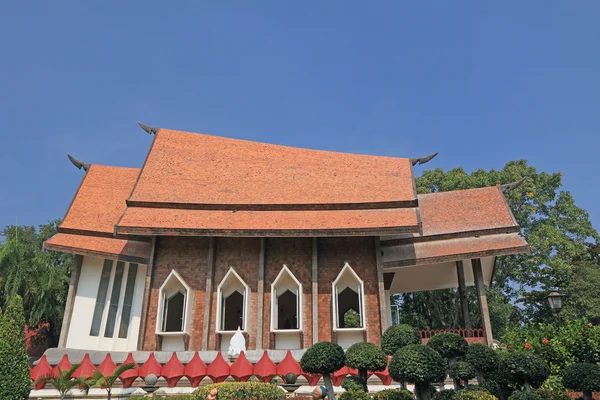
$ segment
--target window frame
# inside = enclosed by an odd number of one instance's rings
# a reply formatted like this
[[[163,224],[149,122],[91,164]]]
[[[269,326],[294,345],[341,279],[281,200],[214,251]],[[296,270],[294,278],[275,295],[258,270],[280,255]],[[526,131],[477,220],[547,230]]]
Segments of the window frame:
[[[248,332],[248,326],[250,297],[251,293],[250,288],[242,278],[236,272],[232,266],[230,268],[217,287],[217,304],[215,316],[215,321],[216,333],[223,334],[234,333],[238,330],[226,330],[222,329],[224,325],[224,316],[223,309],[224,301],[222,287],[231,279],[235,279],[240,282],[244,289],[244,293],[242,293],[236,289],[243,297],[243,326],[241,330],[243,332]]]
[[[284,263],[283,267],[277,276],[271,284],[271,297],[270,330],[274,333],[287,333],[302,332],[303,328],[303,286]],[[274,326],[278,323],[277,295],[276,287],[279,280],[283,278],[284,274],[287,274],[294,281],[297,286],[296,289],[297,301],[296,305],[297,313],[297,328],[293,329],[282,329]]]
[[[178,336],[188,334],[190,333],[191,317],[193,294],[191,288],[176,270],[171,270],[171,272],[160,287],[159,292],[155,333],[162,336]],[[184,303],[182,329],[181,331],[164,331],[166,320],[166,300],[174,296],[177,292],[181,292],[184,296]],[[178,281],[179,285],[183,287],[183,290],[173,291],[170,296],[166,296],[166,286],[173,280]]]
[[[349,264],[347,261],[340,272],[332,283],[332,299],[333,321],[333,331],[347,332],[358,331],[366,331],[366,323],[365,319],[366,313],[364,297],[364,283],[363,281]],[[337,285],[341,278],[347,274],[350,274],[357,282],[357,288],[359,289],[358,298],[359,302],[361,327],[357,328],[340,328],[339,324],[338,297],[339,292]],[[348,286],[352,289],[352,287]]]

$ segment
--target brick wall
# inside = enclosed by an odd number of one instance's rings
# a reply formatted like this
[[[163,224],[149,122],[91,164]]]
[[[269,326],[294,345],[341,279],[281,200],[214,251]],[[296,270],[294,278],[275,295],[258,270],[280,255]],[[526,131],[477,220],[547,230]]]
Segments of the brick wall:
[[[177,271],[194,292],[194,299],[189,350],[201,350],[201,336],[203,320],[207,264],[209,242],[209,238],[201,237],[159,237],[157,240],[154,265],[151,286],[151,291],[143,350],[150,351],[156,349],[156,340],[155,336],[157,311],[160,287],[164,282],[172,270]]]

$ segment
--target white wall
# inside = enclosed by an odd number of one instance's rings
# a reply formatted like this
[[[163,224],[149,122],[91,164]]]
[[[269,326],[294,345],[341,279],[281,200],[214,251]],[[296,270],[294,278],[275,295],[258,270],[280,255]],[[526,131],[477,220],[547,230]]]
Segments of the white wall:
[[[124,299],[129,263],[125,263],[125,266],[113,339],[104,337],[104,329],[108,313],[108,306],[114,280],[114,276],[117,262],[114,261],[109,284],[106,303],[103,315],[99,337],[90,336],[90,331],[104,259],[100,258],[85,256],[82,264],[80,277],[77,289],[66,345],[67,348],[90,350],[135,351],[137,346],[146,270],[146,265],[138,264],[133,297],[133,302],[127,338],[122,339],[118,338],[119,328]]]

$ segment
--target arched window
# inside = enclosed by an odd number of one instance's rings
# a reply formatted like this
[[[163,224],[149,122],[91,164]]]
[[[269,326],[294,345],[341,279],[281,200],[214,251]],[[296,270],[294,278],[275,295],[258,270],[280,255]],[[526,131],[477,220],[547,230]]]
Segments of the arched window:
[[[271,331],[292,330],[302,330],[302,286],[285,264],[282,269],[271,285]]]
[[[172,270],[168,277],[160,287],[157,326],[157,333],[188,333],[188,330],[191,300],[193,293],[189,286],[177,272]]]
[[[235,331],[239,328],[246,331],[247,327],[248,299],[250,295],[250,291],[248,286],[235,271],[232,267],[230,269],[217,288],[217,301],[218,299],[217,310],[218,332],[230,332]]]
[[[365,329],[364,318],[364,285],[362,281],[347,262],[332,285],[332,290],[334,317],[334,329],[338,330]]]

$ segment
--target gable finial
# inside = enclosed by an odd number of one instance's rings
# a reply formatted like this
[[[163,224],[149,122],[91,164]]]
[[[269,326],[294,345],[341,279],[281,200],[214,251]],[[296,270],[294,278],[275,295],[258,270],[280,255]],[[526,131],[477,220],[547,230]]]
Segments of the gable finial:
[[[417,158],[411,158],[410,160],[412,165],[414,166],[418,164],[421,165],[426,163],[438,155],[438,152],[437,152],[435,153],[434,153],[425,157]]]
[[[87,172],[89,169],[91,165],[92,164],[82,162],[76,159],[69,154],[67,154],[68,157],[72,164],[79,169],[83,169],[82,168]]]
[[[502,192],[508,192],[517,188],[523,184],[527,178],[528,177],[524,177],[518,181],[507,184],[501,185],[499,187]]]
[[[158,132],[158,128],[155,128],[144,124],[139,121],[138,120],[138,125],[145,131],[149,134],[155,134]]]

